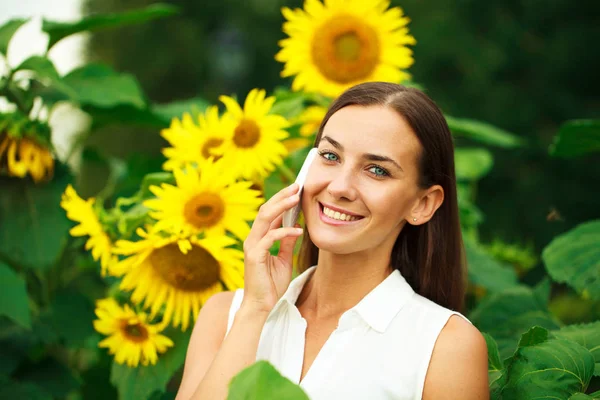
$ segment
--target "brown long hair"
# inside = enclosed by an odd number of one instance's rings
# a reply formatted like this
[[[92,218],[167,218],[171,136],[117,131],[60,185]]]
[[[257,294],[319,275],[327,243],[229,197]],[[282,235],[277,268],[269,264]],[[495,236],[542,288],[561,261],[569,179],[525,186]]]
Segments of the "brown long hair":
[[[397,112],[411,127],[421,144],[422,150],[419,156],[419,187],[427,188],[438,183],[444,190],[444,198],[443,203],[428,222],[420,225],[405,224],[394,245],[391,256],[391,266],[398,270],[416,292],[440,305],[453,310],[462,311],[465,291],[465,264],[457,201],[453,140],[447,123],[441,111],[431,99],[419,90],[396,84],[381,82],[368,82],[352,87],[339,96],[331,105],[322,122],[314,144],[316,148],[320,141],[324,127],[331,116],[339,110],[349,105],[372,106],[376,105],[388,107]],[[309,267],[317,264],[319,250],[311,240],[308,232],[305,228],[299,259],[298,270],[303,271]]]

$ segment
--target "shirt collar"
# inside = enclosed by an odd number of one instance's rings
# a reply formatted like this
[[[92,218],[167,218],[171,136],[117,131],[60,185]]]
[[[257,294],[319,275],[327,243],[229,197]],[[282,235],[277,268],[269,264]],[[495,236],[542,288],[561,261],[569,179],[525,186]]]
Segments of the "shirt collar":
[[[381,333],[385,332],[393,319],[414,293],[413,289],[406,281],[398,270],[394,270],[389,276],[370,292],[355,306],[345,313],[355,312],[373,329]],[[296,302],[305,284],[315,270],[316,266],[309,268],[293,280],[285,293],[276,305],[273,311],[274,312],[283,304],[288,304],[295,307]]]

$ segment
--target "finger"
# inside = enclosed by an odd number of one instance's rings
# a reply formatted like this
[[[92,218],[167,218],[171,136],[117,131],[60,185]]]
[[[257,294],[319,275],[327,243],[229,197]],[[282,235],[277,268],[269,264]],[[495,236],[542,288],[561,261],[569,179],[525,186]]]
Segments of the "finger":
[[[286,237],[281,240],[280,248],[278,253],[278,257],[291,265],[292,263],[294,248],[297,242],[300,236],[290,237]]]
[[[264,258],[270,254],[269,250],[275,242],[283,239],[289,237],[296,238],[303,234],[303,229],[295,227],[283,227],[285,228],[280,228],[269,231],[257,244],[255,248],[259,253],[261,255],[259,257],[260,261],[264,261]]]
[[[250,242],[257,242],[271,230],[271,226],[276,218],[284,213],[285,211],[290,209],[298,203],[300,199],[300,197],[296,189],[299,188],[295,185],[294,191],[287,191],[288,188],[284,189],[283,193],[287,193],[287,197],[278,196],[278,201],[272,198],[261,206],[254,222],[249,236]]]
[[[279,216],[275,218],[275,219],[271,224],[269,230],[275,229],[281,227],[282,225],[283,214],[280,214]]]

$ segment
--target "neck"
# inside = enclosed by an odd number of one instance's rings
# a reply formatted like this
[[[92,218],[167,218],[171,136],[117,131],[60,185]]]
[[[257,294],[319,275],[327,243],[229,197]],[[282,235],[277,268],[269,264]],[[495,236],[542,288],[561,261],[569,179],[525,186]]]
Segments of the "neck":
[[[316,270],[304,287],[296,303],[298,307],[307,310],[317,318],[339,317],[343,313],[357,304],[392,272],[389,262],[390,255],[385,252],[380,252],[365,254],[335,254],[324,251],[320,251]]]

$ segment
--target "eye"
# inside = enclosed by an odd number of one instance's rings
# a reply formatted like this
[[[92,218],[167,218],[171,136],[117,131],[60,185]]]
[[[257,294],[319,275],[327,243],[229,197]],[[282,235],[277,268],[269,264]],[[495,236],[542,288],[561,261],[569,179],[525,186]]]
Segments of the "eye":
[[[379,166],[375,165],[371,167],[370,166],[369,170],[372,174],[378,177],[382,177],[389,176],[389,172],[385,169]]]
[[[323,150],[318,152],[318,154],[323,158],[328,161],[338,161],[339,157],[334,153],[329,151]]]

